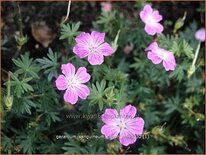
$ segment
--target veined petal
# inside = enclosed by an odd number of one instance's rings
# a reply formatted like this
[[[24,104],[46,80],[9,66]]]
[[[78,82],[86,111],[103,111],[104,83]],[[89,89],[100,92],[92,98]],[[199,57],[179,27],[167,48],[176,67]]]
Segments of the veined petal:
[[[91,77],[90,74],[87,73],[87,69],[84,67],[80,67],[77,71],[75,76],[77,80],[81,83],[85,83],[89,81]]]
[[[103,54],[95,52],[96,53],[92,53],[88,56],[88,60],[91,65],[99,65],[103,63],[104,61],[104,59]]]
[[[136,139],[137,139],[134,133],[133,135],[129,130],[124,129],[120,131],[120,133],[119,140],[122,145],[127,146],[130,144],[131,144],[135,143]]]
[[[155,36],[156,30],[153,26],[146,24],[144,29],[146,33],[153,36],[154,34]]]
[[[143,9],[140,13],[140,17],[143,22],[145,22],[145,20],[150,13],[151,15],[153,10],[150,5],[145,5]]]
[[[88,33],[83,32],[79,34],[75,39],[75,40],[77,43],[78,44],[84,45],[87,46],[91,46],[92,42],[91,35]]]
[[[80,84],[75,88],[76,90],[76,92],[78,96],[82,99],[86,99],[90,93],[90,92],[89,88],[85,85],[84,84]]]
[[[111,48],[111,44],[110,46],[109,44],[105,42],[106,43],[101,44],[97,49],[98,52],[100,52],[105,56],[107,56],[112,55],[113,51],[112,46]]]
[[[64,99],[67,103],[68,102],[72,104],[76,104],[78,100],[78,96],[75,90],[74,90],[70,88],[68,88],[65,93],[64,95]]]
[[[105,125],[101,128],[101,132],[104,136],[105,135],[106,138],[111,140],[116,138],[118,135],[120,131],[119,127],[110,125]]]
[[[106,33],[95,32],[97,31],[92,31],[91,34],[91,36],[93,43],[94,46],[98,46],[104,42],[105,34]]]
[[[156,30],[156,33],[161,33],[162,32],[164,28],[163,27],[160,23],[156,23],[153,25],[155,30]]]
[[[66,78],[70,78],[74,76],[75,74],[75,68],[73,64],[69,63],[65,64],[62,64],[61,68],[62,72],[66,77]]]
[[[164,60],[163,61],[163,65],[166,71],[173,70],[175,70],[176,66],[176,61],[173,53],[171,52],[170,51],[166,59]]]
[[[58,90],[65,90],[67,87],[67,82],[65,76],[61,75],[59,75],[55,82],[56,84],[56,88],[57,86]]]
[[[118,111],[117,113],[116,109],[111,109],[109,108],[105,110],[105,113],[101,116],[103,117],[101,117],[103,122],[110,125],[117,125],[118,123],[117,119],[118,115]]]
[[[89,52],[89,49],[85,46],[81,44],[78,44],[73,47],[73,51],[79,58],[83,58],[87,56],[88,56]]]
[[[144,50],[149,51],[155,52],[158,48],[159,48],[157,42],[154,42],[152,43]]]
[[[137,110],[134,106],[128,105],[126,106],[120,110],[120,115],[121,117],[130,118],[134,118],[136,114]]]
[[[159,14],[159,10],[158,12],[157,10],[152,13],[152,14],[155,21],[156,22],[160,22],[163,18],[161,17],[163,16]]]
[[[158,57],[156,53],[152,52],[148,52],[147,55],[148,59],[150,59],[154,64],[158,64],[161,63],[162,60]]]
[[[129,119],[126,121],[126,126],[129,131],[133,134],[135,134],[139,135],[143,133],[144,124],[144,120],[140,117],[135,117],[137,118]]]

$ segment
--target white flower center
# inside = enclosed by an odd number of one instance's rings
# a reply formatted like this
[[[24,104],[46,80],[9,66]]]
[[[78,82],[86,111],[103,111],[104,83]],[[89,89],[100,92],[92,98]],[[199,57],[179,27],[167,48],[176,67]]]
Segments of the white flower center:
[[[97,48],[98,47],[91,47],[89,48],[90,52],[91,53],[95,53]]]
[[[126,129],[126,124],[124,119],[123,118],[119,118],[119,120],[117,121],[119,121],[118,125],[120,129],[121,130]]]
[[[79,83],[76,79],[74,75],[73,77],[70,78],[72,79],[68,79],[67,77],[68,84],[67,82],[67,87],[73,88],[79,84]]]
[[[154,19],[152,15],[153,14],[148,14],[145,21],[147,25],[148,24],[151,24],[155,23]]]
[[[159,49],[157,54],[159,58],[163,60],[167,59],[168,55],[169,54],[165,51],[161,49]]]

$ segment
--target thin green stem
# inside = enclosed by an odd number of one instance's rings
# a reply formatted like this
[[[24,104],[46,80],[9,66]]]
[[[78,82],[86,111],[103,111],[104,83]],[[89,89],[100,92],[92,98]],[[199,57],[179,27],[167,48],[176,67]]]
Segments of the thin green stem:
[[[8,77],[7,90],[7,96],[10,96],[10,72],[8,72]]]
[[[200,49],[201,42],[199,42],[195,52],[195,55],[192,63],[192,67],[195,67],[195,62],[196,64],[197,59]]]

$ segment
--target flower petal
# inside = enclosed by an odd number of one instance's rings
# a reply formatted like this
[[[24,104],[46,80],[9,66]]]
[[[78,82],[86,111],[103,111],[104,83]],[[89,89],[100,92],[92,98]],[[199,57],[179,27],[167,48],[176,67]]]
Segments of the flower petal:
[[[120,143],[125,146],[129,146],[127,145],[135,143],[136,139],[137,139],[134,133],[133,135],[129,130],[124,129],[122,130],[121,130],[119,138]]]
[[[153,36],[154,34],[155,36],[156,31],[156,27],[155,29],[152,25],[145,25],[145,28],[144,29],[146,33]]]
[[[154,42],[152,43],[144,50],[149,51],[155,52],[158,48],[158,46],[157,42]]]
[[[116,109],[112,109],[108,108],[109,109],[106,109],[104,113],[101,118],[102,118],[102,121],[107,124],[114,125],[119,123],[116,121],[116,120],[118,116],[118,111],[117,113]]]
[[[104,42],[105,34],[106,33],[95,32],[97,31],[92,31],[91,33],[91,37],[94,45],[98,46]]]
[[[79,84],[81,85],[77,85],[79,86],[75,88],[76,90],[77,95],[82,99],[86,99],[89,94],[90,94],[90,90],[89,89],[86,85],[82,84]]]
[[[65,76],[61,75],[59,75],[55,82],[56,84],[56,88],[57,86],[58,90],[65,90],[67,87],[67,82]]]
[[[173,70],[171,71],[175,70],[176,66],[177,65],[172,62],[163,61],[163,65],[166,71]]]
[[[140,17],[143,22],[145,22],[145,20],[149,14],[151,14],[153,10],[150,5],[145,5],[143,9],[140,13]]]
[[[99,65],[103,63],[104,62],[104,58],[102,54],[100,53],[92,53],[88,56],[88,60],[91,65]]]
[[[105,135],[106,138],[111,140],[116,138],[118,135],[120,131],[119,127],[110,125],[105,125],[101,128],[101,132],[104,136]]]
[[[69,63],[65,64],[62,64],[61,68],[62,72],[66,77],[67,78],[72,78],[75,74],[75,68],[73,64]]]
[[[159,14],[159,10],[158,12],[157,10],[152,13],[152,14],[155,21],[155,22],[159,22],[163,19],[162,15]]]
[[[205,28],[200,28],[200,29],[196,31],[195,36],[195,38],[199,41],[204,42],[205,40]]]
[[[164,28],[163,27],[160,23],[155,23],[153,26],[156,32],[157,33],[161,33],[162,32]]]
[[[176,61],[173,53],[171,52],[170,51],[166,59],[167,60],[163,60],[163,65],[166,71],[173,70],[175,70],[176,66]]]
[[[104,56],[108,56],[113,54],[113,48],[112,48],[110,44],[109,46],[109,44],[105,42],[106,43],[101,44],[97,49],[97,51],[102,53]]]
[[[126,123],[126,126],[129,131],[133,134],[135,134],[139,135],[143,133],[144,124],[144,120],[140,117],[137,117],[133,119],[128,119]]]
[[[86,46],[81,44],[78,44],[73,47],[73,51],[78,57],[82,59],[83,58],[87,56],[88,56],[89,52],[89,50]]]
[[[88,46],[88,47],[92,45],[92,42],[91,35],[88,33],[83,32],[79,34],[75,39],[75,40],[77,43],[78,44],[85,45],[83,46]]]
[[[77,71],[75,76],[76,78],[79,82],[80,83],[85,83],[89,81],[91,77],[90,74],[87,73],[87,69],[84,67],[80,67]]]
[[[121,117],[130,118],[134,118],[136,114],[137,110],[136,107],[129,105],[126,106],[120,110],[120,115]]]
[[[150,59],[154,64],[158,64],[161,63],[162,60],[158,57],[156,53],[152,52],[148,52],[147,55],[148,59]]]
[[[78,100],[78,96],[75,90],[74,90],[70,88],[68,88],[65,93],[64,95],[64,99],[67,103],[68,102],[72,104],[76,104]]]

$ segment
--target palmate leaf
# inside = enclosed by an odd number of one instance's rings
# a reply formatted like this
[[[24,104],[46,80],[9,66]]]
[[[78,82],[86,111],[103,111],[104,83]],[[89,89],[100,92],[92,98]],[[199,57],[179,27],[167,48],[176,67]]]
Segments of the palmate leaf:
[[[64,154],[75,154],[73,153],[82,154],[91,154],[106,153],[103,148],[104,144],[104,140],[102,139],[87,139],[87,141],[85,142],[80,142],[82,141],[77,139],[80,138],[81,134],[79,137],[78,134],[76,138],[70,138],[68,142],[65,142],[63,147],[61,148],[64,150],[65,150]],[[82,138],[83,141],[86,139]]]
[[[34,62],[33,58],[29,58],[29,54],[28,52],[26,53],[25,54],[20,56],[20,58],[16,59],[13,58],[12,60],[17,67],[18,67],[20,68],[16,70],[15,74],[26,74],[30,76],[31,77],[35,78],[39,78],[38,73],[38,72],[40,69],[38,65]]]
[[[61,40],[66,39],[68,39],[69,43],[73,40],[72,39],[80,33],[78,30],[80,26],[80,22],[76,22],[78,23],[71,23],[73,24],[66,23],[68,24],[63,24],[61,28],[61,35],[59,39]]]
[[[177,82],[180,82],[185,78],[186,74],[186,72],[189,68],[190,64],[187,64],[189,63],[185,61],[183,62],[181,63],[183,64],[177,64],[176,69],[172,72],[170,73],[169,78],[175,78],[179,81]]]
[[[12,140],[12,139],[8,137],[3,133],[2,134],[2,140],[1,138],[2,142],[2,147],[3,153],[6,153],[11,154],[12,151],[14,146],[13,147]]]
[[[28,136],[30,135],[23,134],[17,137],[17,143],[19,143],[19,145],[18,146],[23,149],[23,153],[34,153],[35,151],[35,146],[33,144],[33,137]]]
[[[130,65],[130,68],[134,68],[136,70],[140,73],[144,71],[145,69],[145,67],[146,69],[149,63],[147,62],[149,62],[148,59],[142,59],[135,57],[134,56],[134,60],[135,62]]]
[[[177,112],[181,113],[182,111],[181,106],[182,108],[182,104],[180,99],[179,96],[174,97],[170,98],[169,97],[168,101],[164,102],[165,106],[165,107],[167,110],[165,112],[166,115],[169,115],[173,113],[173,112]]]
[[[61,120],[60,119],[58,115],[60,114],[56,112],[49,111],[49,112],[44,113],[45,122],[46,122],[48,126],[50,126],[52,122],[56,122]]]
[[[69,141],[64,143],[64,146],[61,148],[65,151],[64,154],[77,154],[88,153],[86,149],[85,148],[81,146],[81,143],[77,141],[73,138],[72,138],[70,139],[69,140]]]
[[[26,98],[21,98],[16,100],[15,100],[13,105],[12,108],[12,112],[19,116],[22,114],[28,113],[27,114],[31,115],[31,109],[34,107],[36,107],[35,103],[32,101]]]
[[[106,103],[105,94],[106,85],[106,81],[104,80],[102,80],[101,83],[97,82],[96,83],[96,87],[93,83],[91,89],[91,93],[89,97],[90,101],[90,104],[97,104],[99,105],[99,109],[102,110],[103,108],[104,103]]]
[[[30,78],[24,78],[23,80],[19,80],[17,76],[18,75],[13,74],[15,73],[10,72],[11,74],[11,79],[12,79],[10,83],[13,89],[14,89],[14,93],[15,91],[18,98],[20,98],[25,92],[34,91],[31,85],[28,84],[28,82],[32,80],[31,76]]]
[[[186,40],[182,39],[178,39],[178,40],[173,42],[173,44],[170,49],[170,51],[173,51],[174,52],[176,56],[180,57],[181,56],[186,56],[191,59],[194,58],[193,49],[188,43]]]
[[[59,67],[59,63],[57,62],[58,56],[56,52],[55,54],[52,50],[52,49],[49,48],[49,53],[47,54],[48,58],[44,57],[41,59],[37,59],[37,62],[40,63],[42,69],[44,69],[44,74],[47,75],[48,81],[52,81],[50,80],[54,77],[57,77],[58,73],[57,74],[57,70]]]

